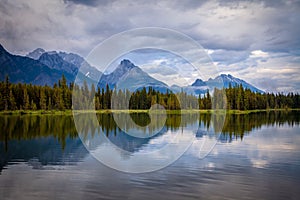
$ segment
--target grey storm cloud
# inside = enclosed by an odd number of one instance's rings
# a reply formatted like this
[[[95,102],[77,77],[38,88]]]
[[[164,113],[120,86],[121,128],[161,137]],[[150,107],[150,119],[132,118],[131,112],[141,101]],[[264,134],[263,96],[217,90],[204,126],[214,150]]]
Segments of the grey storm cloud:
[[[81,45],[81,51],[92,47],[82,45],[92,45],[116,33],[133,28],[148,26],[171,28],[185,33],[199,42],[206,48],[211,49],[244,50],[251,49],[261,49],[267,51],[278,51],[298,49],[300,42],[299,38],[300,32],[299,20],[300,16],[300,6],[298,2],[294,1],[235,1],[231,0],[207,1],[198,1],[194,0],[184,1],[142,1],[105,1],[89,0],[37,1],[31,0],[24,2],[19,0],[3,1],[0,6],[1,20],[0,24],[1,32],[0,41],[7,43],[9,49],[16,51],[28,50],[35,47],[35,42],[39,45],[50,37],[56,40],[68,39],[69,43],[63,45],[68,51]],[[23,39],[31,39],[28,45]],[[47,47],[48,43],[42,46]],[[55,45],[49,47],[55,48]]]
[[[109,4],[110,3],[114,1],[110,0],[64,0],[65,3],[69,3],[80,4],[90,6],[105,5]]]
[[[215,50],[211,55],[212,60],[215,62],[220,62],[225,65],[229,65],[231,64],[240,62],[248,58],[249,54],[249,52],[245,51],[234,51],[230,50],[218,49],[219,50]]]

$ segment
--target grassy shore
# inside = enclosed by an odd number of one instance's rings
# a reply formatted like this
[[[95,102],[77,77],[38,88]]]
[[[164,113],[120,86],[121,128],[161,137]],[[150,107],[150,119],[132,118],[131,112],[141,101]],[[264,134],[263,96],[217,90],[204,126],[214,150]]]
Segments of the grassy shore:
[[[13,111],[0,111],[0,115],[22,115],[26,114],[33,115],[73,115],[72,110],[66,110],[62,111],[56,110],[15,110]]]
[[[300,109],[271,109],[251,110],[201,110],[194,109],[190,110],[166,110],[167,114],[180,114],[201,113],[211,113],[232,114],[245,114],[261,112],[279,111],[283,111],[300,110]],[[16,110],[14,111],[0,111],[0,115],[21,115],[25,114],[36,115],[73,115],[73,110],[66,110],[62,111],[56,110],[35,110],[37,111],[29,110]],[[149,110],[110,110],[106,109],[108,110],[78,110],[74,111],[76,113],[129,113],[149,113]],[[159,111],[157,112],[161,112],[163,111]]]

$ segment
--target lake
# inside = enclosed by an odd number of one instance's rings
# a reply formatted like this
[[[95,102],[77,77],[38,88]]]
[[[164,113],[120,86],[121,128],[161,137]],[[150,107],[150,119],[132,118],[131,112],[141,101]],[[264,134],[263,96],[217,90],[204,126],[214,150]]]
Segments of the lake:
[[[225,115],[201,114],[170,114],[163,120],[144,113],[132,114],[126,117],[125,114],[99,114],[95,115],[79,114],[75,116],[45,115],[0,115],[0,199],[74,199],[179,199],[300,199],[300,193],[300,111],[271,111],[246,114],[229,114]],[[124,132],[137,133],[139,135],[131,135]]]

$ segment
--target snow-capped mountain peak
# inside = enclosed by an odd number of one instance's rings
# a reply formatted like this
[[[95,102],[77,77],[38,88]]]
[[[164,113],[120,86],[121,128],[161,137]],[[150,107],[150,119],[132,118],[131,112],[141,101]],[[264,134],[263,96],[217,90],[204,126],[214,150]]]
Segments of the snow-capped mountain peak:
[[[168,86],[164,83],[152,77],[130,61],[126,59],[125,59],[120,62],[120,63],[116,69],[112,72],[110,74],[106,74],[102,76],[99,84],[102,88],[103,87],[107,84],[111,87],[116,87],[119,89],[128,89],[131,91],[133,91],[137,89],[142,87],[146,87],[150,86],[157,89],[161,90],[164,89],[165,91]]]
[[[231,85],[233,87],[235,87],[241,85],[245,88],[249,89],[252,91],[256,92],[263,93],[263,91],[259,89],[247,82],[241,79],[235,77],[229,74],[221,74],[214,79],[210,79],[205,83],[211,87],[218,87],[216,88],[223,87],[227,88]]]
[[[26,56],[27,57],[31,58],[35,60],[38,60],[42,54],[46,52],[45,50],[41,48],[38,48],[34,50],[33,51],[28,53]]]

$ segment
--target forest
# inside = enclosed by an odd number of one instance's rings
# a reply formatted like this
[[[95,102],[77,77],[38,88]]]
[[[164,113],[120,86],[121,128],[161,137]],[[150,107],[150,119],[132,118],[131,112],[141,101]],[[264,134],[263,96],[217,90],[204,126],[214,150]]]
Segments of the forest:
[[[94,106],[96,110],[109,109],[126,109],[127,102],[129,102],[129,109],[135,110],[140,109],[149,109],[154,104],[160,104],[169,110],[192,109],[203,109],[207,110],[212,109],[245,110],[267,109],[300,108],[300,97],[299,93],[290,93],[286,94],[280,93],[256,93],[242,87],[242,85],[220,89],[215,88],[212,96],[207,90],[206,94],[197,96],[188,94],[183,91],[175,94],[168,90],[164,93],[157,91],[152,88],[142,88],[134,92],[118,90],[118,91],[111,89],[107,84],[105,88],[96,88],[93,84],[90,88],[85,81],[82,86],[74,85],[74,83],[67,84],[66,78],[63,76],[57,83],[52,86],[41,86],[29,84],[17,83],[19,84],[10,83],[8,76],[4,81],[0,82],[0,111],[25,110],[59,110],[80,109],[85,109],[87,104]]]

